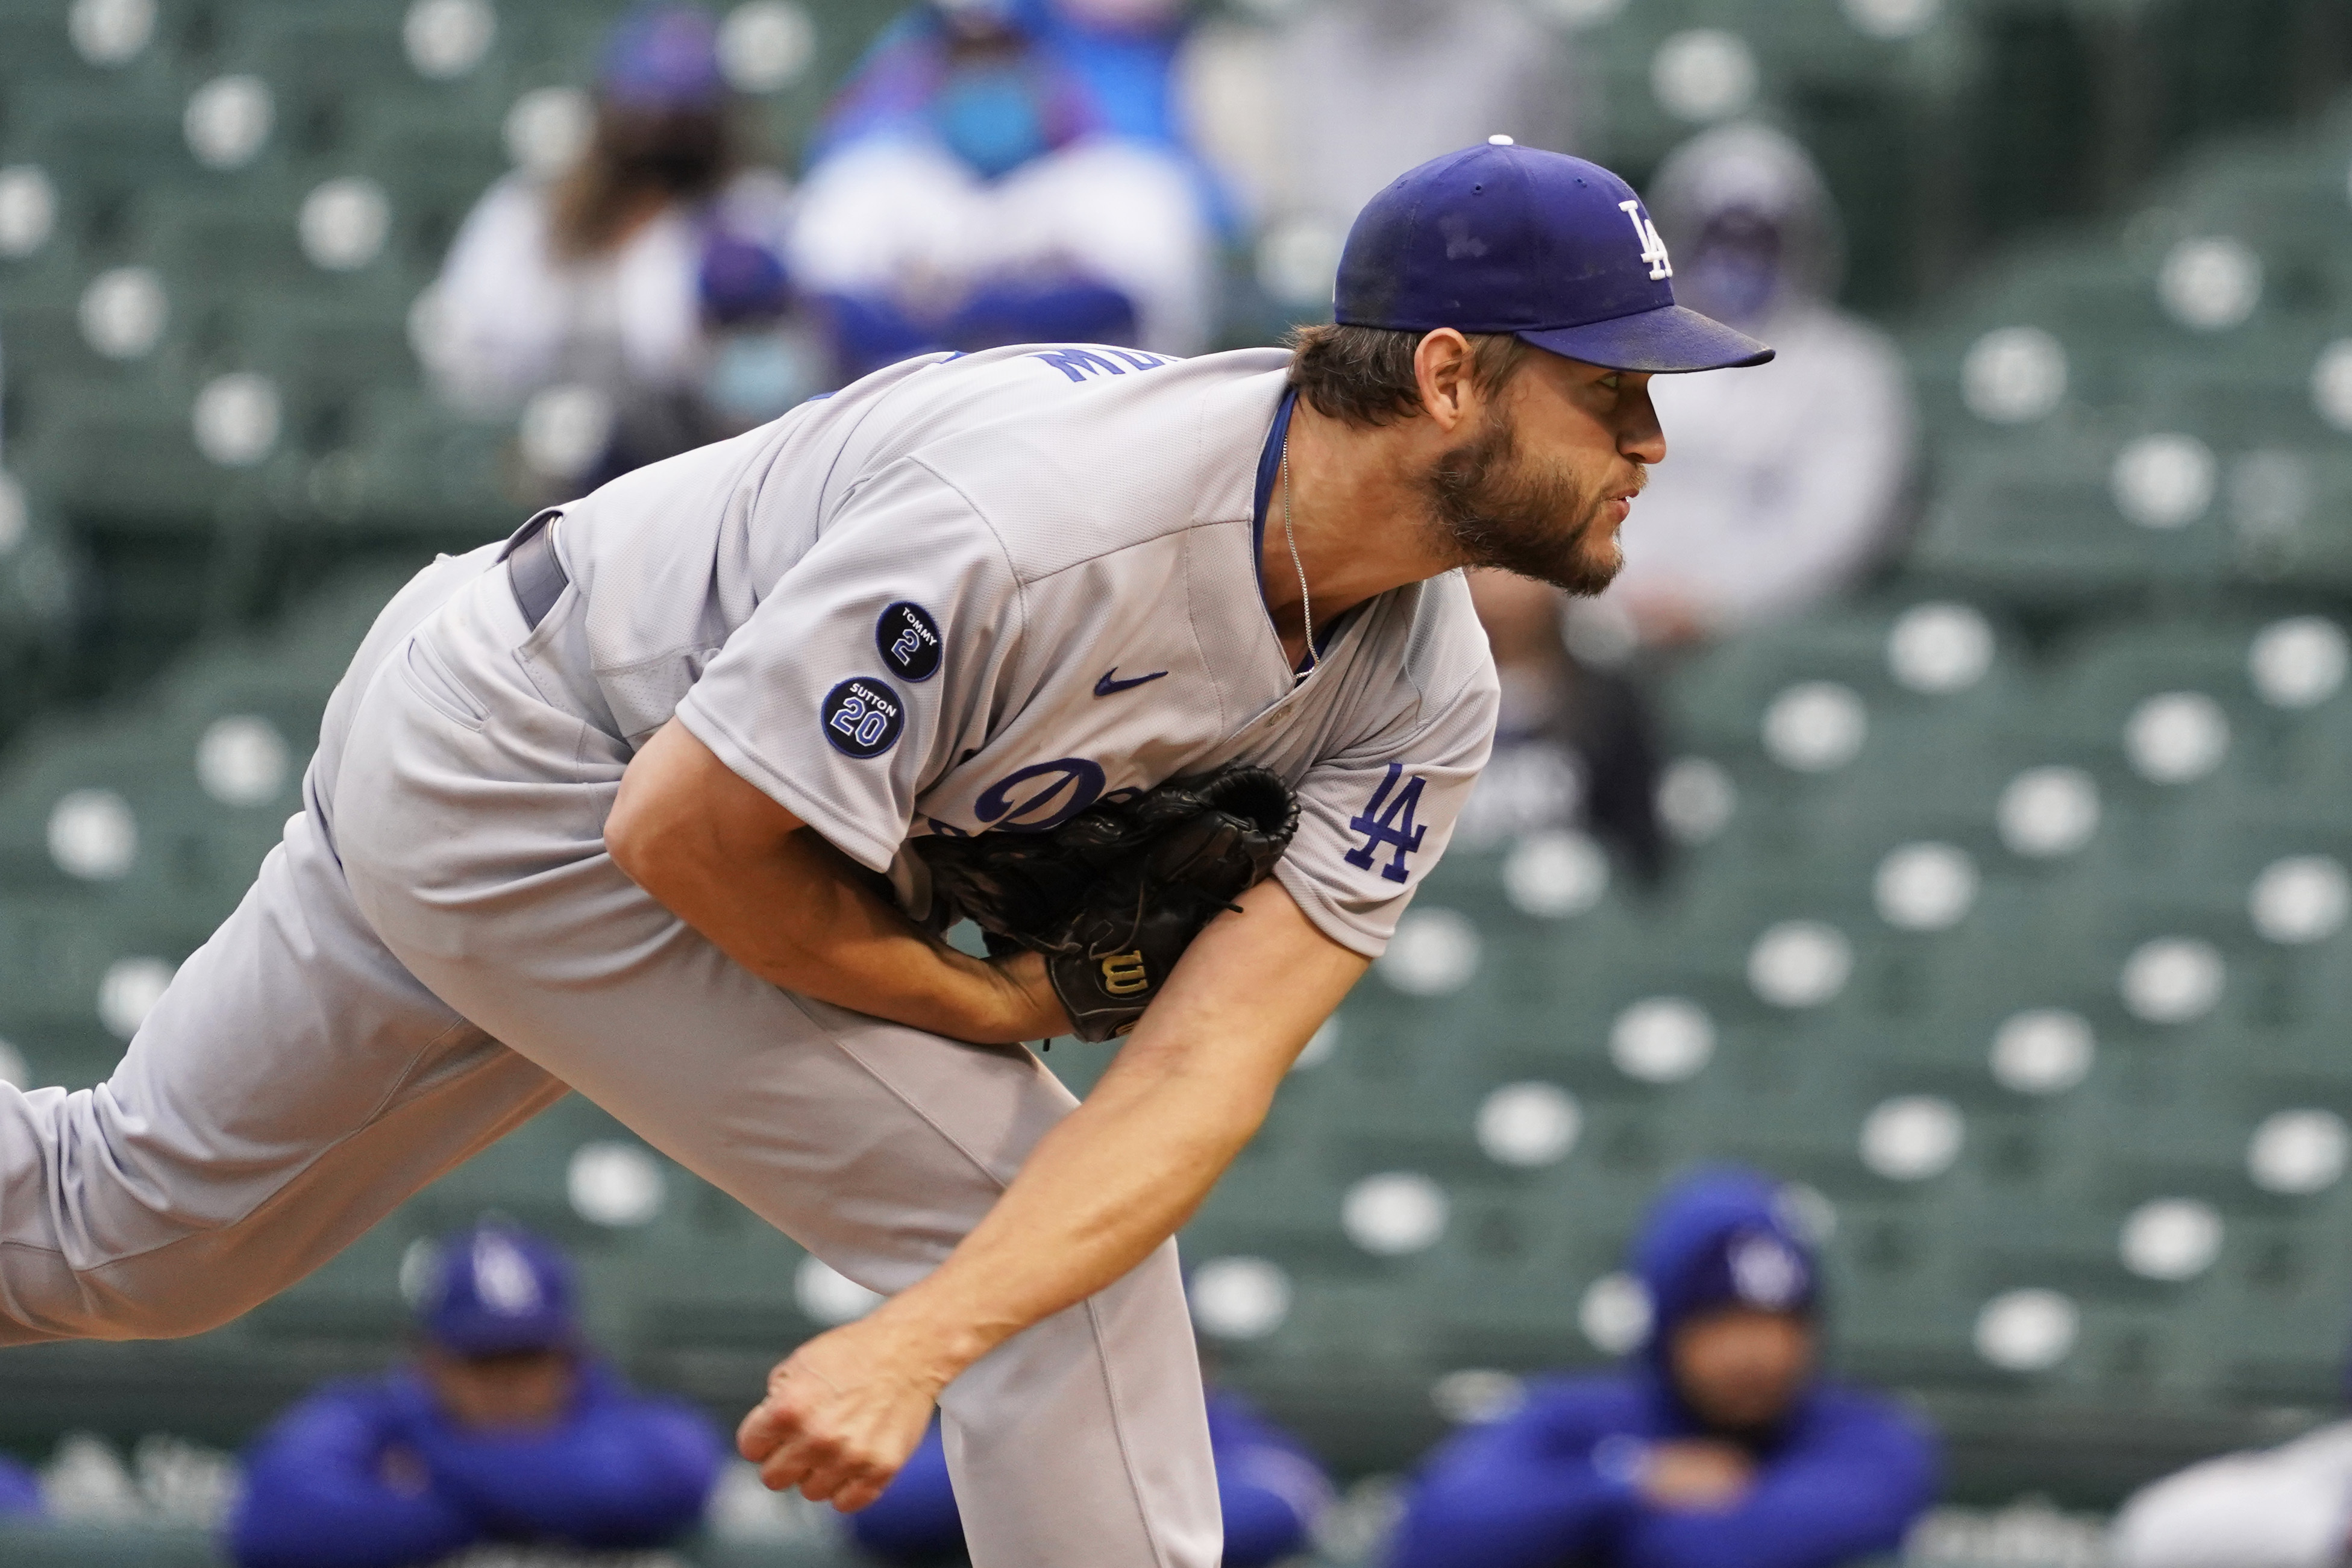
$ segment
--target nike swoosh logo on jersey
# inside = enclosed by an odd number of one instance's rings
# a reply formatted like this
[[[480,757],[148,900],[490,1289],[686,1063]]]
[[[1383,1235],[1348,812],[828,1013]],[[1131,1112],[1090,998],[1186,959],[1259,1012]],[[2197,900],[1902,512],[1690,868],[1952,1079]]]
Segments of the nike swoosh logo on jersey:
[[[1098,698],[1110,695],[1161,679],[1171,672],[1163,669],[1142,677],[1121,679],[1116,679],[1117,671],[1114,668],[1099,678],[1094,688],[1094,694]]]

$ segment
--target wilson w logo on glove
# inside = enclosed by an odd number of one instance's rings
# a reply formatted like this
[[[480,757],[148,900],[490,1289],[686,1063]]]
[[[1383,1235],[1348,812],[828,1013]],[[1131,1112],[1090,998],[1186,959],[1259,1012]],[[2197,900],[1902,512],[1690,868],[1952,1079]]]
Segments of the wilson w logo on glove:
[[[1116,996],[1128,997],[1148,990],[1150,984],[1148,967],[1142,952],[1137,950],[1106,958],[1099,963],[1103,991]]]

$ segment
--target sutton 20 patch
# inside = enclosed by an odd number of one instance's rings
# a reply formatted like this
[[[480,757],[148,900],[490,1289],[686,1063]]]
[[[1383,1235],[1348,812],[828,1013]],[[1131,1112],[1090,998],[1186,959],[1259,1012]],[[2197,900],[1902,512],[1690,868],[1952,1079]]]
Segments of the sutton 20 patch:
[[[856,678],[837,683],[828,693],[822,706],[822,724],[825,739],[837,750],[853,757],[863,759],[878,756],[894,745],[903,731],[905,718],[904,700],[888,683],[877,678]]]

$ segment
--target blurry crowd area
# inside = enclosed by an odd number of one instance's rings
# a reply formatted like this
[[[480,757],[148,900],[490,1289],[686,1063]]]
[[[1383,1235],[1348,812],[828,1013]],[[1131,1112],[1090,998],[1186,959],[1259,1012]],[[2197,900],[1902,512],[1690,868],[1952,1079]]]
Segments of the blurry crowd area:
[[[1596,158],[1635,182],[1672,256],[1678,297],[1779,346],[1772,366],[1656,384],[1671,453],[1633,510],[1621,583],[1587,603],[1499,575],[1473,584],[1505,687],[1496,758],[1390,952],[1306,1054],[1266,1127],[1184,1237],[1194,1315],[1213,1371],[1231,1538],[1328,1564],[1706,1563],[2330,1564],[2352,1540],[2352,1445],[2337,1424],[2352,1318],[2352,12],[2326,0],[758,0],[711,8],[515,0],[0,0],[0,1071],[20,1083],[99,1082],[183,958],[235,903],[290,808],[320,707],[376,607],[433,551],[469,548],[623,470],[750,427],[908,353],[1061,341],[1182,354],[1264,342],[1328,314],[1332,269],[1355,208],[1405,167],[1494,135]],[[6,1562],[271,1562],[572,1561],[808,1563],[952,1555],[961,1534],[935,1444],[855,1542],[823,1511],[767,1495],[689,1410],[731,1420],[778,1353],[873,1300],[574,1099],[437,1184],[286,1297],[194,1342],[12,1352],[0,1360],[0,1497],[47,1520],[0,1537]],[[592,1517],[479,1455],[482,1427],[536,1421],[551,1455],[609,1415],[667,1455]],[[536,1325],[485,1373],[453,1298]],[[1101,1058],[1069,1047],[1046,1059],[1082,1090]]]
[[[2256,127],[2311,121],[2346,76],[2343,12],[2323,0],[1804,0],[1773,7],[1676,0],[979,0],[936,8],[750,0],[676,34],[616,43],[617,3],[14,0],[0,11],[0,346],[11,534],[26,545],[7,589],[4,721],[147,677],[186,637],[266,619],[354,556],[464,542],[621,465],[761,419],[878,360],[934,343],[1103,337],[1177,352],[1264,342],[1328,310],[1331,265],[1356,205],[1404,166],[1493,133],[1592,155],[1644,186],[1705,127],[1768,122],[1802,148],[1833,217],[1806,266],[1848,306],[1909,328],[1937,318],[2006,241],[2133,212],[2189,151]],[[2143,268],[2175,237],[2155,221],[2105,263]]]

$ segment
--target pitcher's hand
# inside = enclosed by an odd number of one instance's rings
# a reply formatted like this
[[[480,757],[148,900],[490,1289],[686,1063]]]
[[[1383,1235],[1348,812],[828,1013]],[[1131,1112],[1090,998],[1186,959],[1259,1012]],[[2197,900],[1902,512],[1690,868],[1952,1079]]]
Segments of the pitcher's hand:
[[[759,1467],[763,1483],[775,1491],[796,1486],[810,1500],[830,1500],[840,1512],[856,1511],[875,1500],[918,1446],[928,1427],[943,1379],[931,1367],[932,1357],[890,1329],[868,1321],[829,1331],[808,1342],[770,1373],[766,1397],[745,1416],[736,1434],[742,1457]]]

